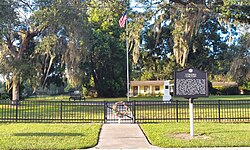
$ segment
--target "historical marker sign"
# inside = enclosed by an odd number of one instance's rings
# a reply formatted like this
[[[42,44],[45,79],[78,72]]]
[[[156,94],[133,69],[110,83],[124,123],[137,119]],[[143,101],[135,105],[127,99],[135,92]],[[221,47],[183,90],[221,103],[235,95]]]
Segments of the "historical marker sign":
[[[193,104],[193,100],[194,98],[203,97],[207,97],[208,95],[208,89],[207,74],[204,72],[196,69],[190,68],[180,71],[176,71],[175,73],[175,77],[174,82],[175,82],[174,87],[174,94],[175,96],[184,97],[189,99],[190,125],[190,135],[192,139],[194,135],[194,123]]]
[[[207,77],[207,73],[204,72],[196,69],[190,68],[180,71],[176,71],[175,73],[175,77],[174,82],[175,82],[174,87],[174,95],[180,97],[190,98],[207,97],[208,95],[208,86]]]

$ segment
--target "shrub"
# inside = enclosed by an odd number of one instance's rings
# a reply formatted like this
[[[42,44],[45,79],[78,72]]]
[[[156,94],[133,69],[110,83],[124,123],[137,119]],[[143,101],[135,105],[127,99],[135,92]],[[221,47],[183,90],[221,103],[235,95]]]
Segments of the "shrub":
[[[237,86],[233,86],[225,87],[219,86],[221,87],[213,87],[214,91],[213,90],[214,95],[238,95],[239,93],[239,88]]]
[[[244,95],[250,95],[250,90],[248,90],[244,89],[243,92],[244,90]]]
[[[0,93],[0,100],[9,100],[10,98],[10,96],[6,93]]]
[[[217,89],[213,87],[211,82],[209,80],[208,83],[208,89],[210,94],[215,95],[221,95],[217,92],[219,92]]]

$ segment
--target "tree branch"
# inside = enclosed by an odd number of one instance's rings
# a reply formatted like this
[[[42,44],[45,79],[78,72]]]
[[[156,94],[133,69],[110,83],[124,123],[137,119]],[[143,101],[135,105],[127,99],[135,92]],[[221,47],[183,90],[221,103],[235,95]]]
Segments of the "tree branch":
[[[171,0],[171,2],[177,3],[181,4],[185,6],[191,2],[192,1],[186,0],[188,1],[178,0]]]
[[[9,36],[4,36],[6,37],[6,41],[8,46],[9,51],[10,49],[11,54],[15,56],[16,57],[17,56],[17,52],[15,47],[13,46],[13,42],[11,40]]]
[[[32,10],[33,10],[31,6],[26,2],[22,1],[24,0],[19,0],[20,2],[24,4]]]
[[[47,26],[43,26],[43,27],[36,29],[38,30],[32,31],[32,29],[29,29],[31,30],[25,32],[24,34],[25,34],[23,38],[22,36],[22,41],[19,53],[18,54],[17,59],[20,59],[22,56],[27,47],[29,41],[36,36],[45,29],[46,29]]]

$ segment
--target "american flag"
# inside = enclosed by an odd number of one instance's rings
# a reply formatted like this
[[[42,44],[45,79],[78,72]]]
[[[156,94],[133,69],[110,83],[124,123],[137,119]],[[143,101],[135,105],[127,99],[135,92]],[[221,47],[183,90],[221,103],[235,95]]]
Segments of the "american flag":
[[[127,16],[127,12],[126,10],[120,19],[119,22],[119,26],[120,28],[124,27],[126,22]]]

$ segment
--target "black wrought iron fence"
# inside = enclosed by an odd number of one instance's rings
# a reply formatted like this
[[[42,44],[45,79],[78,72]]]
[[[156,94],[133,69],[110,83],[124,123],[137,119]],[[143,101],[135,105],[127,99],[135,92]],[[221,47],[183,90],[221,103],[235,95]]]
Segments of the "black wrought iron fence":
[[[90,102],[64,101],[21,101],[13,105],[10,101],[0,101],[0,121],[3,122],[44,122],[48,123],[59,122],[70,122],[74,123],[81,122],[103,122],[104,111],[104,107],[103,102]]]
[[[195,100],[194,103],[194,120],[198,122],[210,121],[217,122],[250,122],[250,100],[241,100],[243,101],[237,100],[236,101],[230,100],[222,100],[224,101],[216,100]],[[154,122],[170,122],[174,121],[178,122],[185,121],[189,121],[189,101],[184,101],[160,102],[156,102],[154,101],[150,102],[144,101],[146,102],[135,102],[135,108],[136,112],[135,119],[137,123]]]
[[[118,122],[125,123],[138,123],[161,122],[178,122],[189,121],[189,106],[188,101],[174,101],[170,102],[156,101],[127,101],[121,106],[116,106],[117,110],[116,111],[112,110],[115,102],[75,101],[20,101],[16,104],[12,104],[11,101],[6,101],[0,100],[0,122],[35,122],[40,123],[44,122],[49,123],[83,123],[87,122],[100,123],[114,123]],[[195,100],[194,103],[194,120],[198,122],[212,121],[213,122],[250,122],[250,100]],[[121,111],[122,115],[117,112]]]

